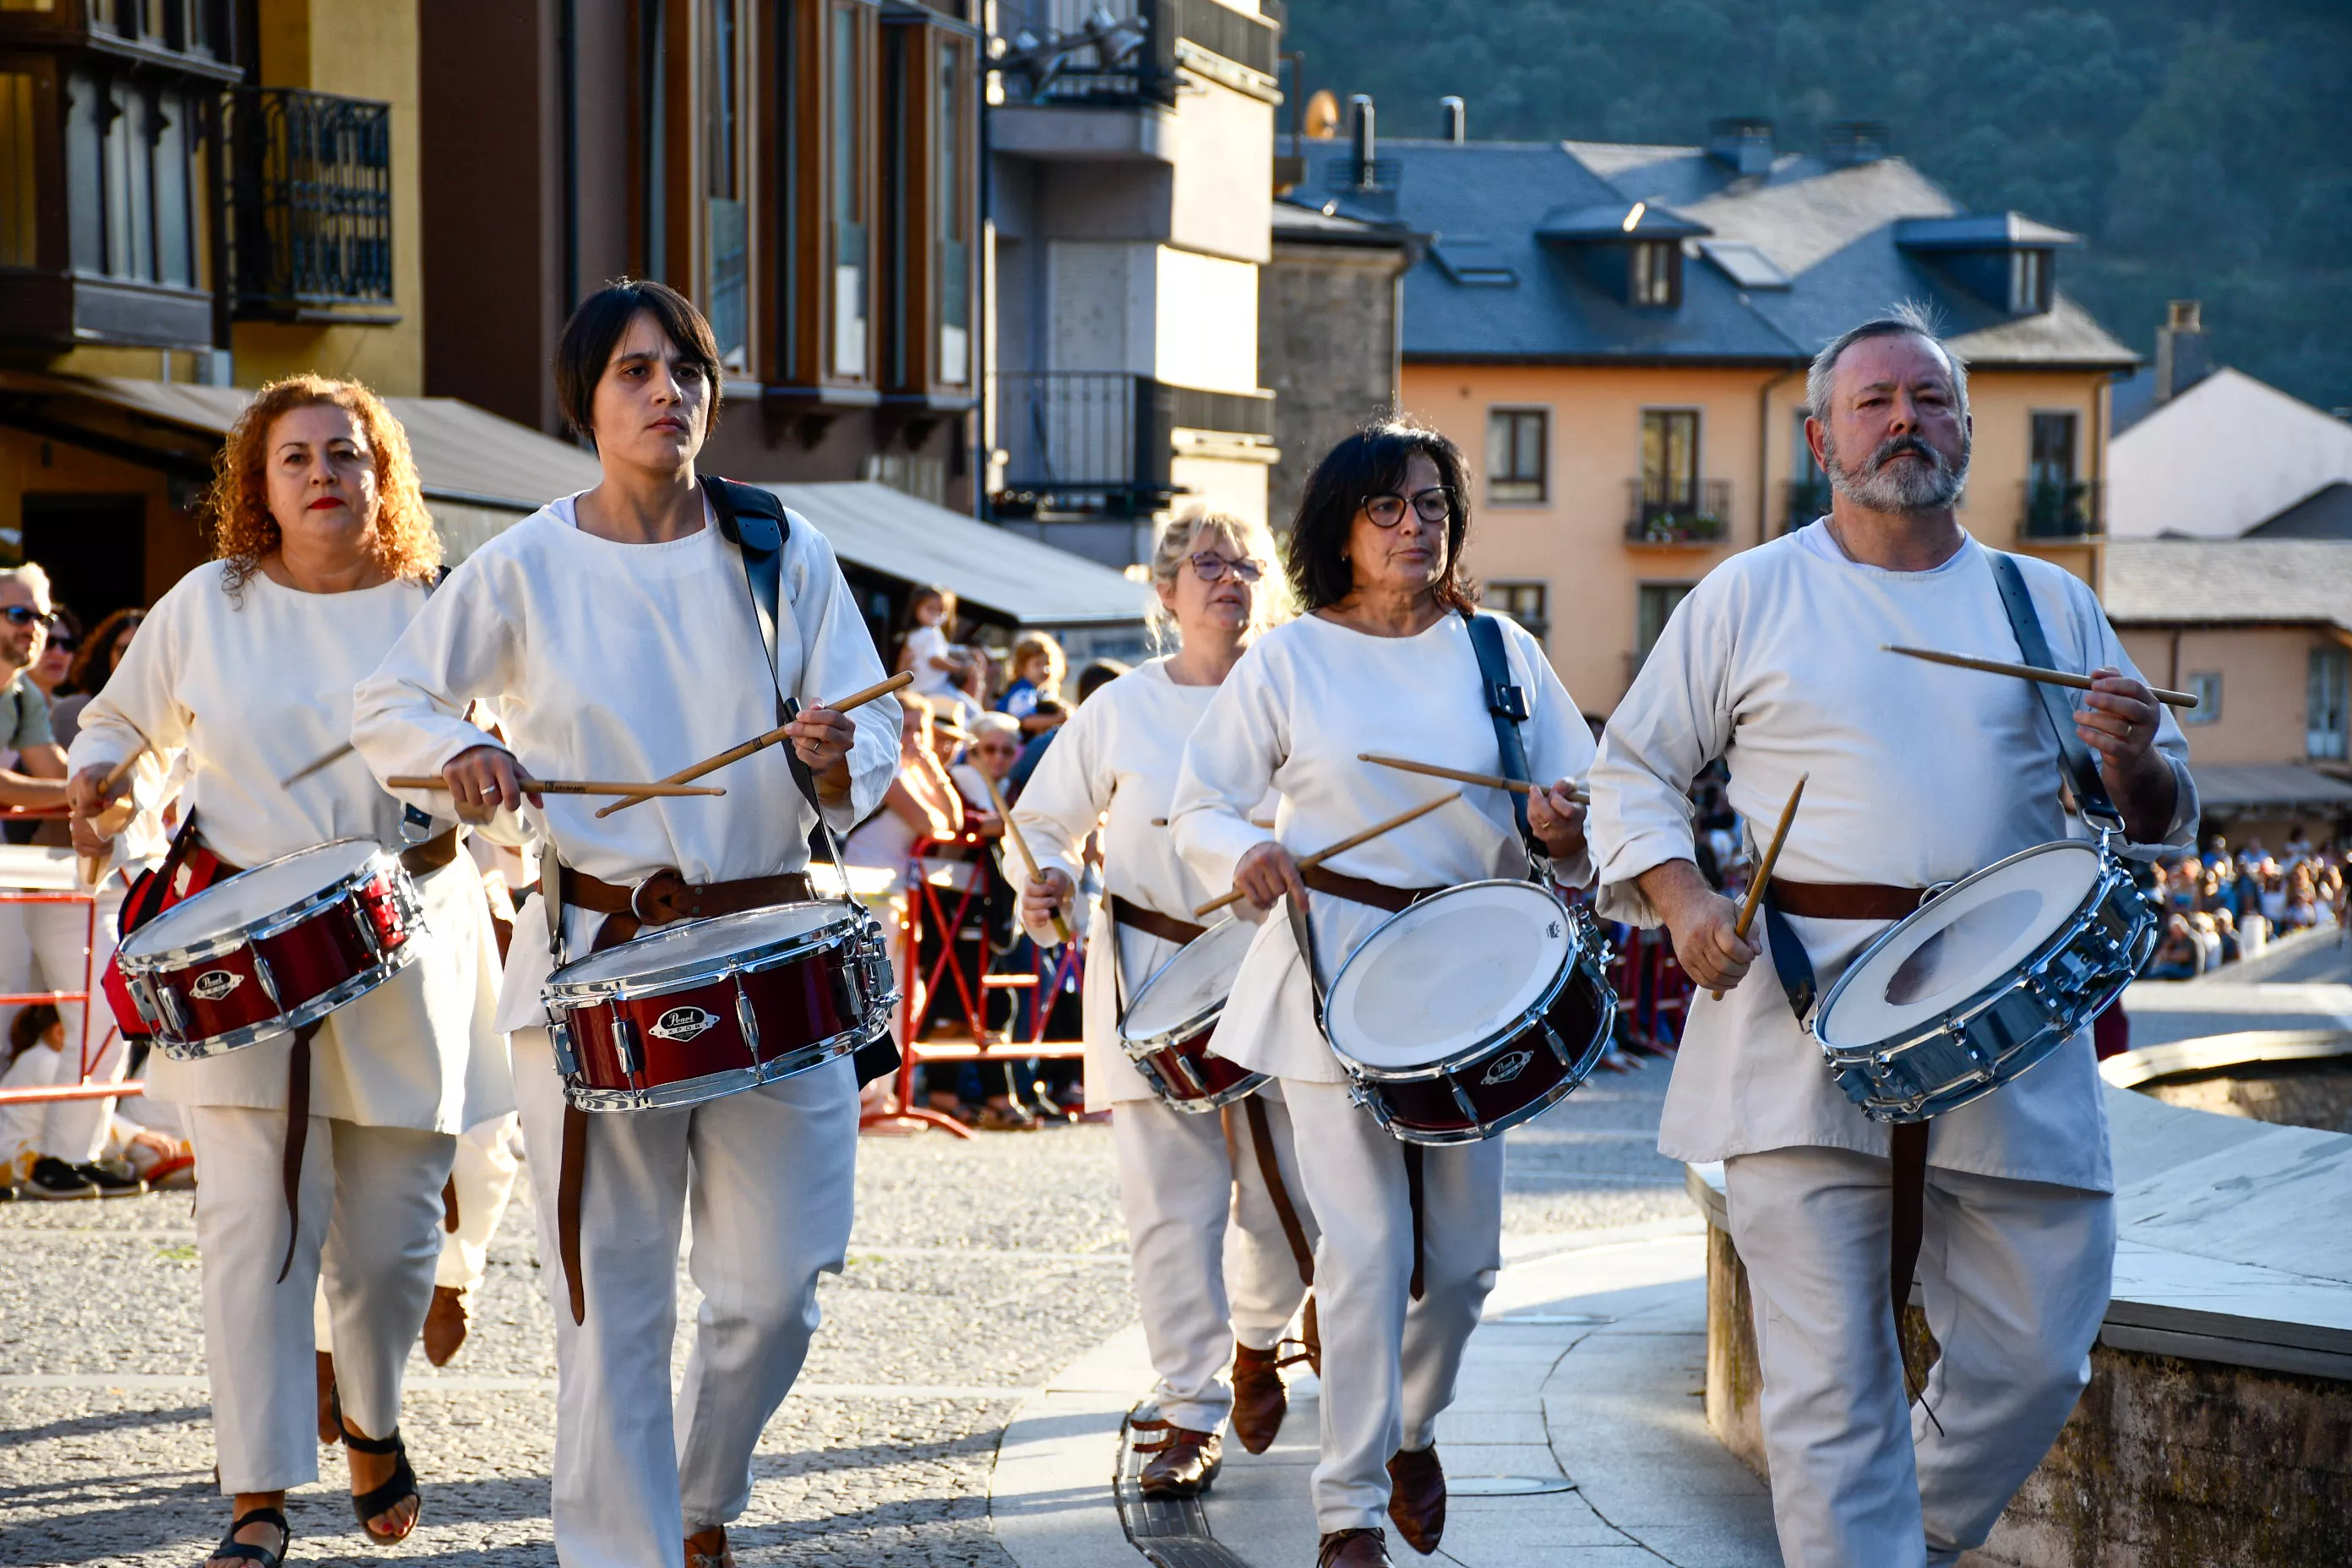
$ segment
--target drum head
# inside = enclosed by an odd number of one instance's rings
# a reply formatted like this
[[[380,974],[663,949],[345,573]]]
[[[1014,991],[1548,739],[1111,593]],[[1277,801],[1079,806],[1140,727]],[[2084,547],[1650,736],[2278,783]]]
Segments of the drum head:
[[[1439,893],[1391,918],[1349,956],[1326,1004],[1326,1029],[1335,1048],[1365,1067],[1402,1072],[1433,1065],[1493,1037],[1543,998],[1571,960],[1575,941],[1562,906],[1550,894],[1528,882],[1475,883]]]
[[[340,884],[364,867],[381,847],[369,839],[348,837],[294,853],[240,874],[183,900],[140,929],[121,943],[122,952],[133,957],[151,956],[190,946],[267,919]]]
[[[715,971],[731,960],[746,960],[767,950],[791,945],[851,918],[852,911],[840,902],[805,902],[768,907],[672,926],[581,959],[553,973],[547,983],[551,988],[659,978],[696,970]]]
[[[1895,927],[1844,976],[1821,1015],[1816,1032],[1824,1042],[1853,1047],[1896,1039],[1996,982],[2062,930],[2083,906],[2101,875],[2101,858],[2090,844],[2065,841],[2038,847],[1969,878]]]
[[[1197,1025],[1222,1009],[1258,928],[1249,921],[1230,916],[1182,948],[1149,978],[1134,997],[1119,1030],[1125,1038],[1139,1041],[1159,1039]]]

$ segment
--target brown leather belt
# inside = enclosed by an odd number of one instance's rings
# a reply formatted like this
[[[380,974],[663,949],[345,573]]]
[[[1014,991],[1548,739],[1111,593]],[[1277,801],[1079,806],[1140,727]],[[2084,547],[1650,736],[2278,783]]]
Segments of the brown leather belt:
[[[806,901],[816,896],[807,873],[797,872],[704,884],[690,884],[675,869],[657,870],[635,888],[605,881],[567,866],[562,868],[562,896],[563,904],[609,915],[633,915],[644,925],[661,925],[682,920],[714,917],[781,903]]]
[[[1115,921],[1165,942],[1184,946],[1202,935],[1206,928],[1152,910],[1117,895],[1111,895],[1111,914]]]
[[[1398,889],[1374,881],[1338,873],[1318,866],[1302,872],[1303,881],[1311,891],[1328,894],[1396,913],[1424,899],[1446,890],[1444,887]]]
[[[1828,884],[1790,881],[1775,876],[1769,884],[1775,906],[1784,914],[1800,918],[1863,921],[1895,921],[1907,917],[1922,906],[1931,893],[1928,889],[1872,884]]]

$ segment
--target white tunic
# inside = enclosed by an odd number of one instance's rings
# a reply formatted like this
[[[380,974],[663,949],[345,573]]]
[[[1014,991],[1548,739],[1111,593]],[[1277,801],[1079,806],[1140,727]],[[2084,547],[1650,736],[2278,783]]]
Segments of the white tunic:
[[[1811,776],[1775,874],[1793,881],[1922,887],[1967,876],[2016,851],[2084,832],[2060,808],[2058,746],[2030,683],[1885,654],[1881,644],[1922,647],[2013,660],[2021,657],[1984,548],[1970,538],[1951,560],[1930,572],[1897,573],[1850,561],[1819,522],[1719,565],[1676,611],[1610,724],[1594,775],[1593,839],[1604,914],[1649,926],[1659,922],[1633,879],[1653,867],[1694,854],[1687,784],[1715,757],[1730,768],[1729,804],[1765,837],[1801,773]],[[1659,1149],[1671,1158],[1700,1162],[1805,1144],[1885,1154],[1888,1134],[1847,1101],[1795,1019],[1767,954],[1721,1003],[1696,995],[1664,1108]],[[2003,1089],[1936,1120],[1930,1160],[1949,1169],[2105,1191],[2112,1184],[2098,1079],[2086,1034]],[[2020,563],[2057,663],[2076,670],[2133,667],[2085,584],[2058,567],[2026,557]],[[1824,991],[1885,922],[1791,919]],[[2158,739],[2178,778],[2179,804],[2167,843],[2187,844],[2198,814],[2181,732],[2167,712]]]
[[[1365,635],[1310,614],[1265,634],[1243,656],[1192,734],[1170,816],[1178,848],[1206,888],[1229,889],[1234,863],[1255,845],[1274,840],[1298,858],[1459,786],[1463,799],[1336,858],[1328,869],[1400,888],[1443,886],[1526,872],[1509,795],[1486,786],[1461,785],[1358,761],[1368,751],[1486,773],[1502,770],[1475,653],[1463,618],[1451,615],[1415,637]],[[1307,1081],[1340,1082],[1345,1075],[1315,1026],[1310,995],[1291,929],[1279,909],[1263,925],[1244,963],[1213,1040],[1215,1052],[1253,1069]],[[1545,784],[1583,775],[1594,754],[1590,730],[1534,637],[1499,616],[1514,680],[1527,695],[1531,717],[1519,727],[1531,773]],[[1309,900],[1318,959],[1327,985],[1349,952],[1389,916],[1383,910],[1329,895]],[[1282,797],[1272,833],[1252,826],[1247,815],[1272,786]],[[1588,860],[1554,868],[1571,885],[1590,880]]]
[[[352,689],[401,635],[428,596],[419,584],[404,581],[343,594],[305,594],[255,573],[232,599],[220,562],[190,572],[156,604],[104,689],[83,710],[69,768],[115,763],[146,742],[161,756],[185,753],[182,807],[196,812],[198,836],[221,858],[247,868],[335,838],[358,837],[401,849],[402,808],[349,756],[287,789],[278,784],[348,738]],[[465,856],[419,880],[430,937],[422,962],[329,1017],[313,1042],[312,1113],[354,1122],[452,1133],[513,1108],[506,1050],[490,1024],[496,1003],[495,952],[478,878]],[[152,1056],[146,1083],[153,1098],[186,1104],[283,1109],[290,1041],[270,1040],[192,1064]]]
[[[769,674],[740,556],[711,522],[685,538],[648,544],[618,543],[579,530],[572,497],[548,506],[484,545],[454,573],[359,691],[352,735],[377,776],[436,773],[450,758],[474,746],[499,743],[461,716],[474,698],[495,703],[507,745],[531,776],[656,780],[775,727],[779,689],[804,703],[845,697],[885,678],[877,653],[826,539],[802,517],[791,516],[782,567],[775,674]],[[804,868],[814,818],[791,777],[786,748],[779,744],[709,775],[725,797],[660,797],[599,820],[597,797],[546,796],[543,835],[567,864],[605,881],[630,886],[666,868],[696,884],[769,876]],[[850,795],[825,814],[839,833],[877,806],[898,763],[899,706],[886,697],[855,710]],[[539,989],[552,966],[541,905],[532,900],[519,914],[497,1026],[506,1031],[546,1023]],[[583,955],[599,918],[572,910],[565,932],[572,956]]]
[[[1013,809],[1013,819],[1045,869],[1060,870],[1077,885],[1086,838],[1103,822],[1103,879],[1108,892],[1158,913],[1197,925],[1192,910],[1231,883],[1210,886],[1179,856],[1170,829],[1151,825],[1169,815],[1187,741],[1219,688],[1181,685],[1169,677],[1163,658],[1147,662],[1096,690],[1057,732]],[[1088,1110],[1153,1097],[1150,1087],[1121,1050],[1117,1034],[1118,1005],[1109,946],[1114,929],[1108,898],[1099,901],[1085,937],[1089,956],[1081,1006]],[[1179,946],[1128,927],[1118,927],[1118,974],[1129,1000]],[[1031,936],[1045,942],[1051,933],[1032,927]]]

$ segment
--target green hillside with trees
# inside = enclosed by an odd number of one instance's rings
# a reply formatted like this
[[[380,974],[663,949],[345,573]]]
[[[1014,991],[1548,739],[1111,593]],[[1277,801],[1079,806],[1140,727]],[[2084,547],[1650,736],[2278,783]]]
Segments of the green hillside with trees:
[[[2028,0],[1875,4],[1834,0],[1291,0],[1286,47],[1304,52],[1304,88],[1373,94],[1385,136],[1435,135],[1442,95],[1465,98],[1473,138],[1700,142],[1715,116],[1769,116],[1785,150],[1818,149],[1826,122],[1861,119],[1885,122],[1893,146],[1972,209],[2013,208],[2085,235],[2088,246],[2060,259],[2060,283],[2145,355],[2168,298],[2200,298],[2215,357],[2326,408],[2352,406],[2352,0],[2275,0],[2236,5],[2153,0],[2038,5]]]

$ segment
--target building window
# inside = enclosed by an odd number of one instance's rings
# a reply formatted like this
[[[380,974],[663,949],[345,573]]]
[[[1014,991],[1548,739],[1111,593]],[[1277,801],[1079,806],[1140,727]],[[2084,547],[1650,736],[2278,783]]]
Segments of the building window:
[[[832,7],[828,87],[832,276],[832,370],[836,376],[863,380],[867,375],[868,238],[863,177],[866,162],[861,107],[862,70],[859,5],[837,4]]]
[[[1490,582],[1485,585],[1483,597],[1491,607],[1517,621],[1541,644],[1547,642],[1549,627],[1548,606],[1548,585],[1540,582]]]
[[[2050,309],[2050,252],[2039,249],[2018,249],[2011,252],[2010,310],[2017,314],[2040,314]]]
[[[643,168],[641,224],[644,276],[658,279],[667,278],[668,172],[668,97],[667,40],[667,30],[663,0],[646,0],[640,9],[639,96],[644,116],[640,155]]]
[[[1643,241],[1632,247],[1630,300],[1633,305],[1650,307],[1671,307],[1677,303],[1680,252],[1676,241]]]
[[[2221,692],[2222,678],[2221,672],[2200,672],[2187,675],[2183,689],[2197,696],[2195,707],[2176,710],[2177,721],[2184,725],[2212,723],[2221,716]]]
[[[1806,435],[1808,411],[1801,407],[1793,411],[1790,477],[1782,517],[1782,531],[1789,532],[1803,527],[1829,512],[1832,503],[1828,478],[1815,457]]]
[[[1686,509],[1696,506],[1699,468],[1697,451],[1699,411],[1695,409],[1645,410],[1642,416],[1642,479],[1645,502],[1664,508]]]
[[[1487,420],[1487,481],[1489,500],[1497,503],[1542,503],[1547,498],[1548,413],[1541,409],[1490,408]]]
[[[0,267],[31,268],[37,262],[37,180],[36,162],[35,77],[26,72],[0,72]]]
[[[730,369],[748,369],[750,321],[749,210],[744,174],[743,59],[740,0],[709,0],[704,37],[702,98],[706,276],[703,289],[721,363]]]
[[[2075,480],[2078,416],[2073,411],[2034,413],[2031,416],[2030,476],[2036,486],[2069,486]]]
[[[1696,584],[1688,583],[1640,584],[1637,587],[1637,613],[1635,666],[1638,669],[1659,641],[1674,611],[1691,593]]]
[[[2307,691],[2306,752],[2313,760],[2346,760],[2347,756],[2347,712],[2352,712],[2352,650],[2332,647],[2313,648],[2309,656]]]
[[[970,208],[962,163],[967,79],[963,47],[951,40],[939,45],[936,123],[934,138],[936,218],[938,258],[938,381],[950,384],[967,384],[971,378],[971,269]]]

